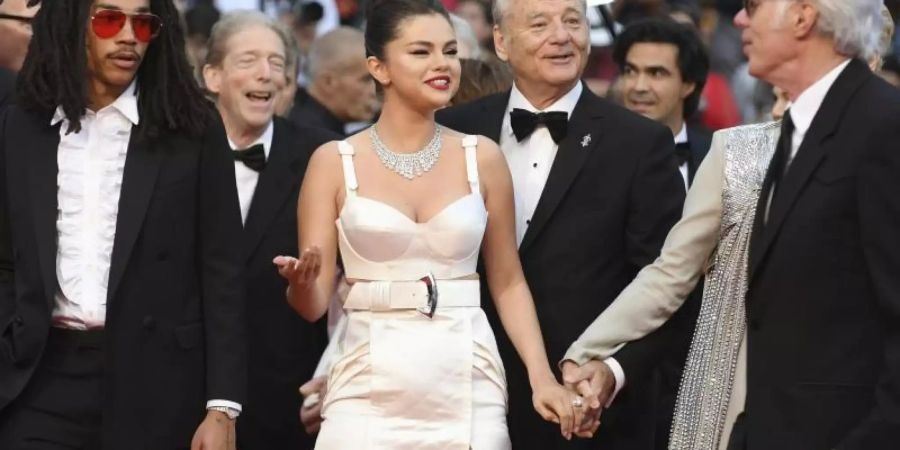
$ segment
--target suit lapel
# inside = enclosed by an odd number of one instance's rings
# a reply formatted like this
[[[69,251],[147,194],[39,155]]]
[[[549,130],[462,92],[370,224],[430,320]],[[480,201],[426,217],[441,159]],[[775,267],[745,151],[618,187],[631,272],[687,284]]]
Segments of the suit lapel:
[[[852,60],[832,86],[815,116],[805,137],[778,188],[778,202],[773,201],[765,224],[760,223],[765,216],[764,212],[765,200],[759,203],[751,246],[749,275],[753,276],[764,259],[794,204],[816,169],[827,155],[828,150],[827,141],[838,128],[847,104],[870,71],[864,64],[857,60]],[[772,174],[768,173],[766,177],[768,183]],[[754,241],[757,245],[752,249]]]
[[[471,119],[475,121],[473,128],[475,134],[479,134],[488,137],[494,141],[499,143],[504,119],[508,104],[510,91],[507,91],[505,95],[496,95],[486,98],[482,105],[482,114]]]
[[[569,123],[566,137],[559,143],[558,150],[545,185],[520,247],[520,254],[524,254],[540,233],[550,219],[589,156],[600,141],[600,127],[597,121],[602,115],[600,110],[597,106],[598,101],[586,87],[574,109]]]
[[[139,138],[139,127],[133,127],[127,152],[122,182],[116,228],[109,275],[107,299],[107,304],[111,303],[124,272],[131,253],[140,231],[151,200],[162,156],[159,148],[155,149],[144,139]]]
[[[48,302],[52,302],[58,285],[56,273],[56,257],[58,240],[56,224],[58,213],[57,188],[58,164],[57,157],[59,141],[59,131],[61,124],[54,126],[48,126],[49,118],[42,116],[28,122],[34,127],[22,134],[29,137],[30,166],[29,171],[29,189],[38,251],[39,263]],[[44,119],[47,121],[37,122]]]
[[[689,127],[688,129],[688,140],[691,150],[691,158],[688,167],[688,173],[689,185],[692,185],[696,173],[705,156],[709,152],[710,141],[709,139],[697,133],[693,133]]]
[[[271,151],[265,169],[260,173],[258,182],[253,196],[243,232],[243,240],[245,247],[245,257],[250,258],[268,229],[270,225],[294,190],[292,184],[299,181],[299,177],[294,170],[297,158],[292,153],[290,148],[297,146],[299,142],[291,142],[297,137],[289,133],[276,119]]]

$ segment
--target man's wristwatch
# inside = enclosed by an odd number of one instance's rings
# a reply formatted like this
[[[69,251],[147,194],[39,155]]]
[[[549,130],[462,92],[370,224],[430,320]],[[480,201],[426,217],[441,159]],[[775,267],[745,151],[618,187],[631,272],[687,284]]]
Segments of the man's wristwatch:
[[[225,406],[211,406],[207,408],[209,410],[221,412],[225,414],[230,420],[234,420],[240,415],[240,411],[236,409]]]

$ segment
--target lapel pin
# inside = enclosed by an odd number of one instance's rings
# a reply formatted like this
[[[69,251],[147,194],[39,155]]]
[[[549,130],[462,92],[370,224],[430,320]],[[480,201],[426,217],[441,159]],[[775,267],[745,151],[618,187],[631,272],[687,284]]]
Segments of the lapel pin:
[[[590,144],[591,140],[591,136],[590,134],[586,134],[582,139],[581,141],[581,145],[584,149],[585,148]]]

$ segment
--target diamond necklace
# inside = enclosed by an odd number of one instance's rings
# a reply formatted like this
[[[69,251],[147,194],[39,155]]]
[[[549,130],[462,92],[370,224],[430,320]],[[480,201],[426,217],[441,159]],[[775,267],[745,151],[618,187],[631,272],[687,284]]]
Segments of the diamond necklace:
[[[369,133],[372,145],[378,157],[384,166],[389,169],[410,180],[416,176],[420,176],[431,169],[439,157],[441,148],[441,127],[435,123],[435,130],[432,138],[421,150],[411,153],[396,153],[387,148],[380,138],[374,125],[369,128]]]

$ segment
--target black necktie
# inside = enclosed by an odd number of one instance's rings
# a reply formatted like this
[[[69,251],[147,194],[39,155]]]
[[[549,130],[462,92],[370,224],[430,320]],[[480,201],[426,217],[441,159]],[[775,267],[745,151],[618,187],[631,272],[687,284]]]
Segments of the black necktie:
[[[772,186],[771,185],[772,197],[772,202],[774,203],[776,195],[788,169],[792,147],[792,138],[794,129],[794,125],[789,111],[785,111],[782,121],[781,132],[775,155],[773,157],[771,170],[773,171]]]
[[[546,126],[554,142],[557,144],[565,138],[567,130],[568,117],[568,113],[560,111],[554,111],[535,113],[523,109],[515,108],[510,112],[511,124],[515,136],[518,142],[520,142],[529,136],[535,130],[538,125],[543,124]]]
[[[257,144],[243,150],[233,150],[232,154],[235,160],[241,162],[249,168],[258,172],[265,168],[266,162],[264,148],[263,144]]]
[[[676,157],[679,167],[685,164],[690,162],[692,153],[690,146],[688,142],[683,142],[675,144],[675,151]]]
[[[782,121],[780,136],[774,153],[768,169],[768,173],[758,203],[757,208],[765,213],[761,216],[763,225],[767,222],[769,211],[775,206],[779,186],[782,182],[788,166],[788,161],[790,157],[792,144],[792,138],[794,127],[789,111],[785,111]]]

